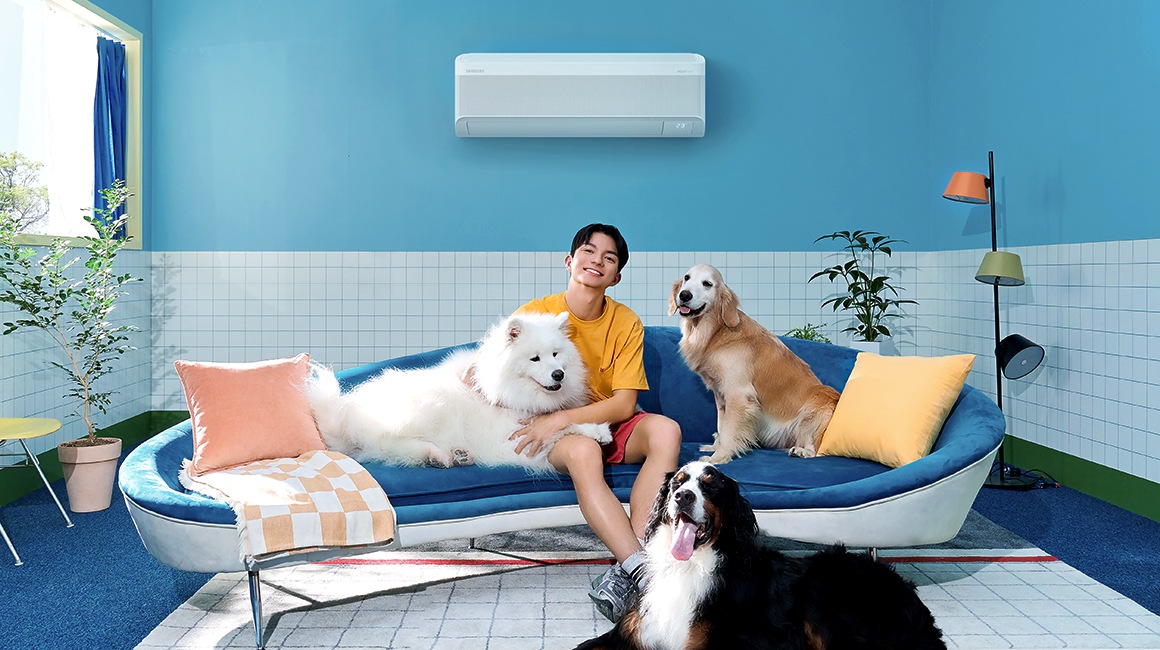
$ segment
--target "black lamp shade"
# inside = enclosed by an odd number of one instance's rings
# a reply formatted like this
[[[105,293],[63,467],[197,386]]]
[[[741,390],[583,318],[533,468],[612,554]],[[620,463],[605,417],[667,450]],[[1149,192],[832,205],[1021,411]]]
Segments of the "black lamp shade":
[[[1010,379],[1018,379],[1027,375],[1036,369],[1044,359],[1045,353],[1042,347],[1019,334],[1012,334],[1002,339],[997,349],[997,357],[1004,376]]]

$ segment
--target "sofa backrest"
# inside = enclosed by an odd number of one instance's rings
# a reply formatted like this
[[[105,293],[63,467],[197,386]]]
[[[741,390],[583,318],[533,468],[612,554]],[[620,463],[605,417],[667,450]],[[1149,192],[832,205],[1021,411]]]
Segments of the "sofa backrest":
[[[698,375],[687,366],[679,351],[680,331],[677,327],[655,326],[645,326],[644,363],[650,390],[638,394],[638,405],[645,411],[664,415],[676,421],[681,427],[683,442],[712,443],[717,416],[714,398]]]
[[[674,326],[645,326],[644,361],[650,390],[639,395],[638,403],[643,410],[664,415],[680,423],[683,441],[710,443],[716,428],[717,413],[714,398],[698,375],[687,366],[679,351],[680,329]],[[781,337],[782,341],[796,354],[808,363],[822,382],[842,391],[852,369],[858,351],[838,346],[792,338]]]
[[[679,351],[680,329],[674,326],[645,326],[644,363],[650,390],[639,394],[638,403],[643,410],[668,416],[680,424],[684,442],[711,443],[717,420],[715,401],[699,376],[687,366]],[[839,346],[785,337],[780,339],[796,354],[808,363],[821,381],[841,392],[853,367],[857,351]],[[365,365],[337,373],[342,386],[347,389],[373,376],[385,368],[411,369],[434,365],[458,350],[474,347],[478,343],[468,343],[447,348],[432,350]]]

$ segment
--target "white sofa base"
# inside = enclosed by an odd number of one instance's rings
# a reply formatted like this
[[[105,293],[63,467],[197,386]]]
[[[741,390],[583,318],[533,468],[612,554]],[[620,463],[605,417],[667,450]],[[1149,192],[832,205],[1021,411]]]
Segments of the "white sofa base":
[[[957,535],[993,463],[995,452],[939,482],[898,495],[850,508],[770,510],[755,512],[760,529],[768,535],[802,542],[824,544],[842,543],[849,547],[886,548],[934,544],[947,541]],[[181,570],[209,573],[241,571],[252,569],[238,555],[238,531],[235,525],[201,523],[176,519],[151,512],[127,497],[125,502],[147,550],[162,563]],[[264,568],[301,563],[383,549],[411,547],[430,542],[472,538],[524,530],[585,524],[578,504],[503,512],[485,516],[399,525],[395,542],[388,546],[364,549],[339,549],[323,552],[322,556],[294,556],[255,563]]]
[[[770,535],[804,542],[824,544],[842,543],[849,547],[884,548],[905,547],[941,543],[954,538],[960,530],[981,487],[991,470],[998,446],[990,454],[961,470],[937,482],[897,495],[849,508],[756,511],[757,521],[762,531]]]

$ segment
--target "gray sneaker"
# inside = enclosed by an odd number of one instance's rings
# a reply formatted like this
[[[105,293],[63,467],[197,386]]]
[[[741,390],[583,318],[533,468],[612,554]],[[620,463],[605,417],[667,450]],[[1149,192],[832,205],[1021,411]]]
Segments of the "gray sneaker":
[[[638,591],[638,586],[628,573],[618,564],[614,564],[591,583],[593,587],[588,593],[598,611],[610,621],[616,623],[622,618],[632,598]]]

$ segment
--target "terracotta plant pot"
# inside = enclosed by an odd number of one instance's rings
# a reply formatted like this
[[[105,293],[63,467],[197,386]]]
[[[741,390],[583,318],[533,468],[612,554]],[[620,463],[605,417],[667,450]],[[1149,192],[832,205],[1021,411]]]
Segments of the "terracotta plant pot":
[[[70,510],[74,512],[93,512],[106,509],[110,506],[118,459],[121,453],[122,441],[118,438],[97,438],[101,444],[93,445],[83,445],[84,440],[67,442],[58,445],[58,457],[61,463],[65,480]]]

